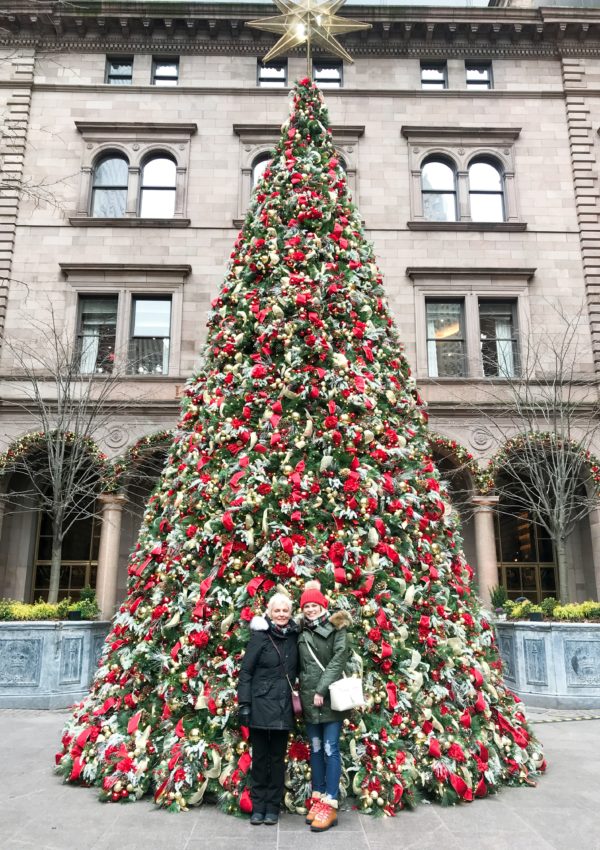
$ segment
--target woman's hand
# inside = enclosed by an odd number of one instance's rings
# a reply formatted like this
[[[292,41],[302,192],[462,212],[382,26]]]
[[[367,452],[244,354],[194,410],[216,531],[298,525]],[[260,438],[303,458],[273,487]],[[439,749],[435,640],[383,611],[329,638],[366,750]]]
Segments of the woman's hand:
[[[322,707],[324,703],[324,698],[321,694],[316,693],[313,701],[315,706],[320,707]]]

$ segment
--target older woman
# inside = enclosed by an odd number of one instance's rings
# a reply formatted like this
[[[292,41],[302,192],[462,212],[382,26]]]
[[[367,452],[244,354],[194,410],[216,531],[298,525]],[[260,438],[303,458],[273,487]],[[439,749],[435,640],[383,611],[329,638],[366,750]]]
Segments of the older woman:
[[[329,686],[342,677],[351,653],[347,628],[351,620],[345,612],[339,611],[331,615],[328,611],[328,601],[321,591],[319,581],[308,581],[299,601],[303,616],[301,633],[298,642],[298,649],[300,660],[300,693],[307,734],[310,744],[312,784],[312,796],[306,821],[314,832],[324,832],[337,824],[338,793],[342,769],[339,742],[343,721],[348,713],[333,710],[330,703]]]
[[[291,620],[292,603],[289,597],[277,592],[269,600],[266,617],[256,616],[250,621],[251,635],[240,669],[238,691],[239,714],[241,724],[249,727],[252,751],[251,792],[253,811],[250,821],[252,825],[277,825],[284,790],[285,760],[289,731],[294,727],[294,716],[292,704],[292,685],[297,675],[297,625]]]

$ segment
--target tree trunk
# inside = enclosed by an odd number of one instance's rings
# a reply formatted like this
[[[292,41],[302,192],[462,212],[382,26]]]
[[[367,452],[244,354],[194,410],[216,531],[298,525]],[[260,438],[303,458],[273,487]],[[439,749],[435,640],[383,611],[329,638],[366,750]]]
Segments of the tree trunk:
[[[62,520],[54,519],[52,526],[53,533],[52,542],[51,567],[48,602],[53,604],[57,602],[59,589],[62,558],[62,544],[63,540],[62,525]]]
[[[560,602],[564,604],[570,601],[570,597],[568,581],[567,543],[565,538],[559,538],[556,547],[556,553],[558,565],[558,584],[559,598]]]

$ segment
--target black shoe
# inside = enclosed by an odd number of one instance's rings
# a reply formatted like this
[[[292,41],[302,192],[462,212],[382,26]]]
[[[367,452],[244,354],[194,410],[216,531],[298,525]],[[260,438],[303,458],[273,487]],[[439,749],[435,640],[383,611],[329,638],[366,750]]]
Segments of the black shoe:
[[[277,825],[279,818],[279,812],[267,812],[264,818],[263,823],[266,825]]]
[[[253,812],[250,819],[250,825],[262,825],[265,821],[265,814],[262,812]]]

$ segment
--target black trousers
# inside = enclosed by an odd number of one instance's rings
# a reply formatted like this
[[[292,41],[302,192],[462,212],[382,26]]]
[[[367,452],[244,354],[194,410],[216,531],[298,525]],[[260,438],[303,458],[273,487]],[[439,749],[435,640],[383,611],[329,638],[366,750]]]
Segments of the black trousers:
[[[284,795],[285,759],[289,730],[270,730],[250,727],[250,742],[252,746],[251,793],[254,812],[278,812]]]

